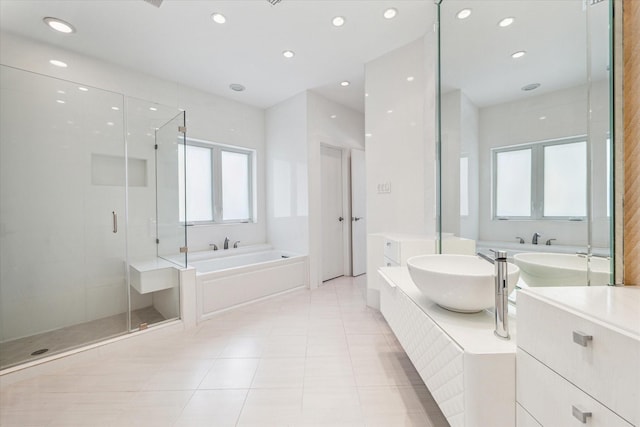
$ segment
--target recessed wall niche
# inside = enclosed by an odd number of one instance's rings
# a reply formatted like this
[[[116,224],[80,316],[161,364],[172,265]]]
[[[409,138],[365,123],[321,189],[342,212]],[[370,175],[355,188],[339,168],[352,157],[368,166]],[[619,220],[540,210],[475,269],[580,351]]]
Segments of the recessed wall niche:
[[[103,186],[125,186],[125,176],[122,169],[124,162],[124,157],[92,153],[91,166],[91,179],[92,185]],[[128,166],[128,187],[147,187],[147,159],[128,158],[127,164]]]

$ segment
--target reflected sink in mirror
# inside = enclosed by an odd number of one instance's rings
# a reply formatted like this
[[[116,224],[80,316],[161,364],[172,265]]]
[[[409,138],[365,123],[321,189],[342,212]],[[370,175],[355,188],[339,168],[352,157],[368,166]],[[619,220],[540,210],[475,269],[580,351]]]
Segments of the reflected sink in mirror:
[[[590,285],[607,285],[610,280],[610,260],[605,258],[593,257],[588,260],[586,256],[574,254],[542,253],[526,253],[514,254],[514,261],[521,271],[521,284],[532,287],[551,286],[583,286],[589,281]],[[588,264],[590,268],[590,278],[587,277]]]
[[[495,267],[488,262],[476,256],[447,254],[438,254],[436,255],[422,255],[410,258],[407,262],[408,269],[413,282],[422,293],[441,307],[455,312],[470,313],[478,312],[495,306]],[[520,270],[515,264],[507,263],[509,293],[513,290],[519,278]]]

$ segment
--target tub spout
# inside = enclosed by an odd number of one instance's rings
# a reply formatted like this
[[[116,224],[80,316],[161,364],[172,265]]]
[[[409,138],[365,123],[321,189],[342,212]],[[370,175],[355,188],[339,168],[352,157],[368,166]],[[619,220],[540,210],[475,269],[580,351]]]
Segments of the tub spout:
[[[541,237],[541,234],[537,232],[535,232],[532,237],[532,244],[537,245],[538,243],[538,238]]]
[[[240,242],[241,241],[235,241],[233,245],[233,248],[238,248],[238,246]]]
[[[500,250],[491,250],[494,254],[494,259],[482,253],[478,253],[479,256],[491,263],[495,266],[495,302],[494,319],[495,327],[494,334],[499,337],[505,339],[510,339],[508,324],[508,283],[507,260],[507,252]]]

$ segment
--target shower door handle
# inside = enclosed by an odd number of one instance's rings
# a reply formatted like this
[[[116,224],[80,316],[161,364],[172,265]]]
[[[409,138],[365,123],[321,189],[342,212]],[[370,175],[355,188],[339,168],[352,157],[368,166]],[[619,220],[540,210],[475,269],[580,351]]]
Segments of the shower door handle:
[[[113,233],[117,233],[118,229],[117,214],[115,211],[112,211],[113,221]]]

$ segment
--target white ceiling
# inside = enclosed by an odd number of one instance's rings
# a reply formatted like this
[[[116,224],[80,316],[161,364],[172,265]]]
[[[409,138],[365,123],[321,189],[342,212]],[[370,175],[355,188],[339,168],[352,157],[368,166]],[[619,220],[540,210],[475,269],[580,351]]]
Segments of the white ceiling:
[[[431,31],[436,8],[432,0],[284,0],[273,7],[267,0],[234,0],[220,1],[166,0],[157,8],[141,0],[0,0],[0,29],[21,35],[259,107],[266,108],[307,89],[312,89],[339,103],[364,112],[364,64]],[[445,0],[442,4],[442,82],[444,91],[461,88],[478,107],[587,83],[587,43],[591,43],[591,79],[596,80],[607,77],[608,53],[607,1],[584,9],[582,0]],[[41,20],[46,16],[61,18],[73,24],[77,30],[76,34],[64,35],[50,30]],[[457,20],[454,13],[465,7],[472,8],[472,15],[466,20]],[[227,24],[219,25],[210,20],[213,12],[222,12],[227,18]],[[505,16],[516,17],[515,23],[507,28],[499,28],[496,23]],[[391,21],[381,15],[387,7],[396,7],[399,15]],[[339,15],[346,17],[346,24],[339,28],[331,26],[332,18]],[[520,88],[530,83],[541,83],[540,89],[524,93]],[[518,50],[526,50],[528,55],[518,60],[511,59],[510,54]],[[239,93],[228,89],[233,82],[246,86],[246,91]],[[281,55],[284,50],[294,50],[297,56],[288,60]],[[353,83],[345,88],[339,84],[343,79]],[[591,30],[592,38],[586,39],[587,28]]]
[[[273,7],[267,0],[203,1],[180,0],[165,0],[158,9],[142,0],[0,0],[0,29],[91,56],[263,108],[273,105],[307,89],[312,89],[335,101],[364,112],[364,64],[388,52],[415,40],[431,30],[436,8],[431,0],[396,1],[376,0],[284,0]],[[57,17],[73,24],[77,30],[76,34],[67,35],[56,33],[43,24],[42,19],[47,16]],[[387,7],[396,7],[399,13],[395,19],[387,20],[382,15]],[[222,12],[228,21],[221,26],[210,19],[213,12]],[[346,24],[339,28],[332,26],[331,19],[338,15],[346,17]],[[232,92],[228,86],[238,82],[247,88],[243,93]],[[281,55],[284,50],[294,50],[297,56],[288,60]],[[338,83],[348,79],[352,84],[345,88]]]
[[[585,8],[585,0],[444,0],[441,9],[441,30],[442,62],[441,67],[443,92],[460,88],[479,107],[491,105],[580,85],[587,84],[589,78],[593,81],[607,79],[609,62],[608,47],[608,0]],[[498,27],[498,22],[507,17],[515,17],[513,25],[504,28]],[[471,16],[461,21],[456,13],[465,8],[471,9]],[[540,88],[530,92],[522,91],[522,87],[532,83],[540,83]],[[510,55],[518,51],[526,51],[526,56],[514,60]]]

